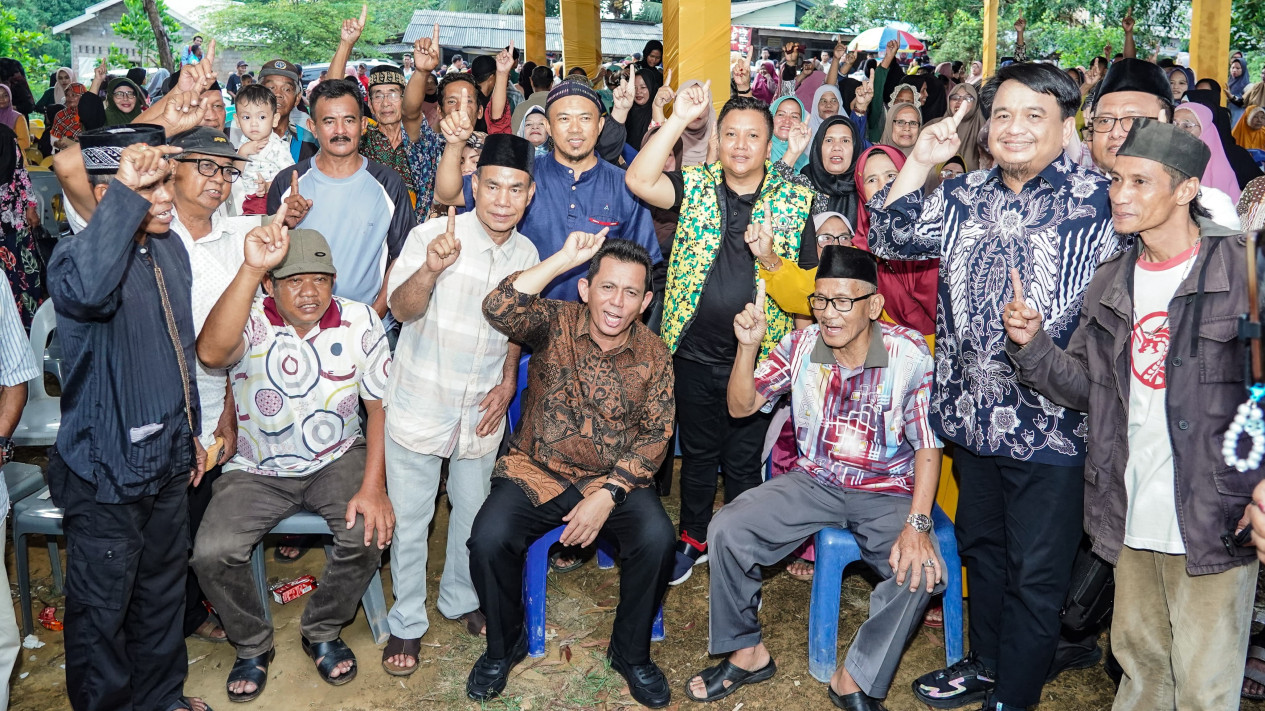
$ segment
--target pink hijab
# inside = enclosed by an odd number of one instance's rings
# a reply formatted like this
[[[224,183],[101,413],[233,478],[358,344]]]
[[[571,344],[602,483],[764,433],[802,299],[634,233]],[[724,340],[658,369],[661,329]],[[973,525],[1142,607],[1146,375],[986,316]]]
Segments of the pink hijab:
[[[1233,202],[1237,203],[1241,195],[1241,191],[1236,175],[1228,161],[1222,142],[1216,128],[1211,110],[1202,104],[1187,102],[1179,105],[1176,110],[1186,110],[1195,114],[1201,126],[1200,140],[1208,147],[1211,153],[1211,158],[1201,179],[1201,184],[1218,189],[1227,194]]]
[[[0,123],[11,129],[15,127],[17,120],[20,115],[13,105],[13,94],[10,88],[4,84],[0,84],[0,90],[2,90],[9,96],[9,108],[0,111]]]

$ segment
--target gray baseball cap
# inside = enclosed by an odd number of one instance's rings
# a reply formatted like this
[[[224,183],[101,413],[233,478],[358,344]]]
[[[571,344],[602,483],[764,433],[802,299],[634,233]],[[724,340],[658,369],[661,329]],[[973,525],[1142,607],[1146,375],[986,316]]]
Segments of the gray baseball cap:
[[[318,273],[333,275],[337,274],[332,258],[332,254],[327,241],[321,233],[312,229],[291,229],[289,233],[289,247],[286,255],[282,262],[272,270],[272,277],[278,279],[300,274]]]

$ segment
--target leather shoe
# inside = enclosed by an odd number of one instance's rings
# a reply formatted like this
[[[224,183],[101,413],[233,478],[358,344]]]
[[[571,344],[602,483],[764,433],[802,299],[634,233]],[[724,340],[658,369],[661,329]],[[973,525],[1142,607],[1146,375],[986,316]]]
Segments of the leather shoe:
[[[659,667],[652,662],[641,664],[630,664],[609,648],[607,656],[612,668],[624,677],[628,684],[630,694],[639,704],[651,708],[662,708],[668,705],[671,699],[670,688],[666,677]]]
[[[506,658],[491,659],[485,650],[470,672],[466,686],[467,696],[474,701],[487,701],[501,694],[505,688],[509,675],[513,668],[527,656],[527,644],[525,630]]]
[[[870,697],[863,692],[859,691],[845,695],[841,695],[834,691],[833,687],[828,683],[829,698],[836,707],[848,711],[887,711],[884,705],[877,699]]]

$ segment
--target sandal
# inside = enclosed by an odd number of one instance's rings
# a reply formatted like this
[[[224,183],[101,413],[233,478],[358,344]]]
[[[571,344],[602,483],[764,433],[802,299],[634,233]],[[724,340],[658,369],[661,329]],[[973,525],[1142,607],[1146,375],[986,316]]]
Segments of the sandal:
[[[305,556],[312,546],[312,536],[302,535],[286,535],[281,538],[278,544],[273,550],[273,558],[275,562],[286,564],[296,562]],[[298,548],[299,552],[297,556],[291,557],[282,555],[279,550],[284,547]]]
[[[223,633],[223,628],[213,618],[209,618],[199,626],[190,636],[203,641],[214,643],[224,643],[228,641],[226,634],[217,637],[214,633],[218,630]],[[205,629],[209,626],[209,629]]]
[[[811,582],[813,578],[814,562],[801,558],[797,558],[789,564],[787,568],[787,574],[798,581]],[[797,564],[806,565],[809,572],[805,573],[800,573],[792,572],[791,567]]]
[[[275,648],[264,654],[249,658],[237,658],[233,664],[228,677],[225,689],[230,702],[246,702],[254,700],[264,691],[268,676],[268,668],[275,655]],[[252,692],[242,693],[235,693],[227,689],[227,686],[240,681],[254,683],[256,688]]]
[[[1251,636],[1247,656],[1247,664],[1244,671],[1245,680],[1254,682],[1265,687],[1265,669],[1252,667],[1251,661],[1265,662],[1265,631]],[[1265,694],[1255,693],[1249,693],[1245,691],[1240,695],[1245,699],[1255,701],[1265,700]]]
[[[486,630],[487,618],[480,608],[460,616],[456,619],[464,624],[467,633],[473,636],[486,638]]]
[[[776,665],[772,658],[763,668],[753,671],[746,671],[733,664],[726,659],[719,664],[704,670],[694,676],[701,677],[709,696],[702,698],[695,697],[691,692],[690,681],[686,683],[685,695],[695,702],[712,702],[725,698],[747,684],[759,683],[770,679],[776,672]],[[727,687],[723,685],[725,681],[733,682]]]
[[[550,551],[549,559],[550,569],[557,574],[566,573],[577,569],[583,566],[587,559],[584,549],[577,546],[565,546],[560,544]],[[562,565],[559,561],[566,558],[571,558],[572,562]]]
[[[392,634],[383,650],[382,659],[382,667],[389,675],[401,677],[408,676],[417,671],[421,644],[420,638],[410,639],[402,639]],[[414,662],[413,666],[402,666],[391,663],[388,659],[398,655],[405,655],[413,658]]]
[[[943,609],[943,605],[941,601],[933,601],[931,605],[926,609],[922,622],[925,627],[936,629],[943,628],[944,624]]]
[[[302,647],[305,652],[316,664],[317,670],[322,680],[331,685],[336,686],[346,684],[354,679],[358,670],[352,650],[339,638],[325,642],[313,643],[301,636]],[[335,677],[330,675],[335,668],[345,661],[353,661],[352,668],[346,673]]]
[[[199,705],[202,711],[213,711],[212,707],[202,699],[198,697],[182,697],[180,701],[184,705],[173,707],[172,711],[198,711]]]

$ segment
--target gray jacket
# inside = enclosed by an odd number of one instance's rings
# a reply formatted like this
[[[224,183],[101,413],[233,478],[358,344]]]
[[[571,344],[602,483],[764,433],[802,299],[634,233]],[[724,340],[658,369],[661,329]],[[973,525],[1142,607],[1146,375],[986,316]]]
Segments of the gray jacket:
[[[1240,471],[1226,465],[1221,453],[1222,438],[1247,394],[1245,388],[1245,347],[1237,339],[1239,316],[1247,311],[1246,237],[1207,221],[1199,221],[1203,242],[1195,263],[1169,303],[1170,349],[1166,367],[1166,408],[1174,465],[1178,523],[1187,553],[1187,570],[1190,575],[1214,574],[1255,560],[1254,548],[1238,548],[1230,555],[1219,537],[1236,526],[1263,471]],[[1008,341],[1006,347],[1022,381],[1062,406],[1088,413],[1087,461],[1085,468],[1085,528],[1092,538],[1094,552],[1114,565],[1123,543],[1128,502],[1124,481],[1128,456],[1128,408],[1130,383],[1130,338],[1133,326],[1132,280],[1141,245],[1135,246],[1100,265],[1087,291],[1076,330],[1065,352],[1056,347],[1043,329],[1025,348]]]

